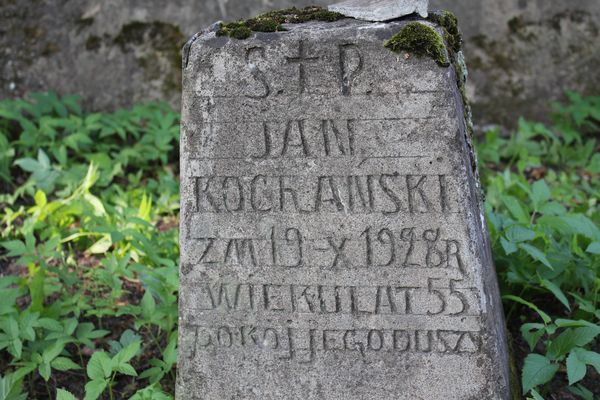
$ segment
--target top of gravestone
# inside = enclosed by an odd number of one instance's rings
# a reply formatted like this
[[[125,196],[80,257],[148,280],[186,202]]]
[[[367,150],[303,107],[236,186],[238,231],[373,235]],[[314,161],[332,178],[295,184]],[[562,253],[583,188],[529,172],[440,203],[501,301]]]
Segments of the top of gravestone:
[[[370,21],[387,21],[415,13],[415,12],[425,19],[428,15],[428,6],[429,0],[347,0],[327,7],[331,11],[338,12],[346,16],[358,19]]]

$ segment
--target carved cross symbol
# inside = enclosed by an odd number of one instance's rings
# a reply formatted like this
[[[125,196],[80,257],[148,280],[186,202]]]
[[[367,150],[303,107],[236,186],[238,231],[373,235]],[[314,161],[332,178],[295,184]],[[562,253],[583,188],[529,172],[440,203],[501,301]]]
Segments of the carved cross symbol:
[[[299,90],[300,94],[304,93],[306,84],[306,78],[305,63],[316,63],[320,57],[309,57],[305,52],[304,41],[300,39],[299,44],[299,55],[296,57],[286,57],[287,62],[291,64],[298,64],[299,68]]]

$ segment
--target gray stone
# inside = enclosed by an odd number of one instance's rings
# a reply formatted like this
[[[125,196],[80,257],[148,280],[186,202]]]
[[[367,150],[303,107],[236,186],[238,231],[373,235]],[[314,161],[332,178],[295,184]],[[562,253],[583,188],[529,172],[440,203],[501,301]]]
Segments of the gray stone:
[[[287,26],[288,32],[255,34],[247,40],[236,40],[205,33],[185,47],[181,148],[181,242],[180,327],[177,399],[309,400],[509,399],[507,355],[501,306],[484,217],[472,147],[466,131],[463,106],[452,67],[441,67],[429,58],[408,57],[388,51],[383,44],[407,22],[373,23],[347,19],[331,23],[316,22]]]
[[[349,0],[333,4],[328,7],[328,10],[338,12],[346,16],[362,20],[371,21],[376,21],[381,22],[399,18],[410,14],[417,13],[425,19],[428,15],[428,6],[429,0],[371,0],[367,1],[363,0]]]
[[[338,0],[171,0],[167,2],[159,0],[87,0],[64,2],[53,0],[7,0],[0,2],[0,98],[18,97],[32,91],[55,90],[62,94],[78,94],[83,97],[86,107],[96,110],[109,110],[151,100],[166,100],[176,107],[180,106],[180,75],[179,50],[187,38],[217,20],[231,21],[252,16],[273,9],[316,4],[325,6]],[[464,50],[471,74],[467,92],[471,101],[476,125],[500,123],[509,127],[516,125],[519,116],[537,120],[549,120],[549,100],[564,99],[565,88],[594,96],[600,93],[600,76],[597,72],[600,58],[600,0],[430,0],[430,10],[448,9],[459,17],[465,40]]]

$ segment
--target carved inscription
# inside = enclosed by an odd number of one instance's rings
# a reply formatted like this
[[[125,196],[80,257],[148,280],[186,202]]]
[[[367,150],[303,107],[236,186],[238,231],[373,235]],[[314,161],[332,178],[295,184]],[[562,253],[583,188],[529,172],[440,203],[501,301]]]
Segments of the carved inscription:
[[[249,350],[258,351],[279,359],[301,363],[311,363],[320,355],[325,355],[332,352],[352,352],[365,362],[370,362],[380,353],[393,353],[400,357],[407,353],[468,354],[479,352],[481,345],[481,337],[479,331],[441,330],[362,329],[321,329],[273,327],[259,327],[250,325],[234,326],[225,325],[214,327],[209,327],[198,325],[190,325],[186,327],[193,332],[192,350],[187,356],[191,359],[202,357],[204,352]]]
[[[189,237],[197,242],[199,253],[198,264],[241,265],[249,267],[266,266],[281,268],[319,268],[328,270],[366,268],[430,268],[456,270],[463,272],[465,267],[461,253],[462,247],[459,241],[446,237],[439,228],[435,229],[412,227],[400,227],[396,229],[368,227],[358,234],[348,235],[310,237],[297,228],[281,228],[273,227],[262,237]]]
[[[304,93],[307,87],[307,75],[306,64],[314,64],[318,61],[320,57],[314,56],[308,56],[306,52],[306,45],[304,41],[300,40],[298,44],[298,56],[292,57],[287,57],[286,59],[289,64],[297,64],[299,73],[299,93],[302,94]]]
[[[228,213],[233,212],[257,212],[261,213],[278,212],[309,213],[381,213],[385,215],[408,213],[446,213],[458,212],[455,205],[451,204],[449,196],[448,179],[447,175],[402,175],[398,170],[384,174],[362,175],[278,176],[272,175],[238,176],[193,176],[196,199],[196,212]]]
[[[310,363],[321,357],[353,356],[367,363],[396,356],[400,359],[410,354],[469,355],[482,351],[481,320],[484,298],[469,269],[473,250],[463,225],[468,213],[460,205],[464,199],[457,187],[464,172],[436,151],[454,140],[455,130],[441,134],[437,143],[420,135],[421,122],[430,130],[446,126],[437,120],[438,106],[432,101],[419,108],[430,110],[417,118],[378,114],[368,118],[340,112],[296,114],[291,118],[275,114],[266,106],[285,97],[285,105],[302,110],[317,92],[318,74],[324,71],[338,81],[328,87],[334,97],[350,102],[358,96],[377,97],[366,83],[369,60],[360,44],[342,40],[334,42],[333,53],[325,53],[316,43],[303,39],[284,51],[278,66],[298,80],[284,87],[270,68],[272,50],[265,42],[244,47],[239,66],[244,70],[244,100],[265,112],[257,117],[249,112],[228,120],[227,112],[211,114],[217,102],[208,101],[207,114],[199,124],[188,158],[193,161],[185,174],[191,189],[183,235],[189,245],[181,269],[186,280],[185,319],[187,359],[194,360],[224,352],[244,352],[285,362]],[[405,105],[399,94],[385,99]],[[218,104],[229,104],[225,95]]]
[[[383,286],[342,286],[291,284],[219,283],[198,283],[190,305],[195,311],[244,312],[261,312],[311,314],[320,314],[324,315],[335,314],[374,315],[477,316],[479,307],[475,287],[465,287],[461,280],[445,280],[429,278],[426,287],[389,285]]]

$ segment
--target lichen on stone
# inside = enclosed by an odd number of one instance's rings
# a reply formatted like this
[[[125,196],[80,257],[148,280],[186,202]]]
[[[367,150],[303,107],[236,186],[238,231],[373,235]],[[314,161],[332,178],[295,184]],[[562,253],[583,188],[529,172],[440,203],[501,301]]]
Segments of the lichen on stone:
[[[345,16],[339,13],[329,11],[321,7],[315,6],[311,6],[300,9],[295,7],[286,9],[269,12],[247,20],[243,20],[227,23],[221,23],[216,35],[230,37],[242,40],[251,36],[253,32],[279,32],[287,30],[282,25],[288,23],[295,24],[313,21],[333,22],[345,18]]]
[[[439,65],[446,67],[450,65],[446,55],[444,43],[438,33],[431,27],[419,22],[410,22],[403,27],[400,31],[385,42],[384,46],[389,49],[395,52],[405,52],[413,54],[418,57],[429,56]]]

